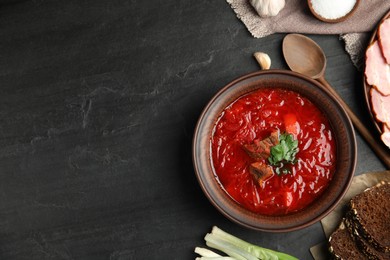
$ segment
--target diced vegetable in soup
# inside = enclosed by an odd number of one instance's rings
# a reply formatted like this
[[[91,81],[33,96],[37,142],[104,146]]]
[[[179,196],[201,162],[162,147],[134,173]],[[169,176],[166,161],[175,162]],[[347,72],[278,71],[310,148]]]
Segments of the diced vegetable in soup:
[[[251,211],[266,215],[282,215],[298,211],[313,202],[326,189],[335,171],[336,147],[331,127],[325,115],[310,101],[301,95],[291,90],[275,88],[266,88],[254,91],[239,98],[223,110],[216,123],[211,141],[213,166],[219,181],[228,194],[241,205]]]

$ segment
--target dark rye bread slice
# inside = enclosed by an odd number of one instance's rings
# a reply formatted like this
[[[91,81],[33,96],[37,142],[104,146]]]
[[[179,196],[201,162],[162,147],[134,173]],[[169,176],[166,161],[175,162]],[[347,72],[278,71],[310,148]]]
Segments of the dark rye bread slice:
[[[351,217],[352,211],[350,211],[346,213],[346,217],[344,220],[345,225],[347,228],[349,233],[353,239],[355,243],[359,249],[367,258],[367,259],[374,260],[390,260],[390,253],[381,252],[377,250],[360,235],[358,231],[354,225],[354,223],[351,219]]]
[[[346,227],[343,220],[340,224],[338,228],[333,232],[329,238],[328,242],[329,250],[332,255],[334,259],[345,260],[353,259],[354,260],[363,260],[367,259],[366,255],[360,251],[349,232]]]
[[[364,238],[369,244],[379,251],[386,252],[390,252],[390,183],[383,183],[383,182],[373,187],[368,189],[352,198],[349,205],[350,209],[348,219],[353,222],[353,226],[360,236]]]

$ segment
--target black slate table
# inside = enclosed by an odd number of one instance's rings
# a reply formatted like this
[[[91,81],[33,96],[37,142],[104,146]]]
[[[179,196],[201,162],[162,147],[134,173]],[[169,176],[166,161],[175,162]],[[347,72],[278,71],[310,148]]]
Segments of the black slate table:
[[[211,205],[202,192],[195,177],[191,156],[191,143],[195,124],[203,108],[211,97],[228,82],[242,75],[260,69],[251,55],[258,50],[268,53],[272,60],[272,68],[288,69],[281,54],[282,33],[259,39],[253,38],[225,1],[179,1],[89,0],[45,1],[1,0],[0,5],[0,242],[0,259],[195,259],[194,246],[204,246],[203,236],[215,225],[256,244],[293,254],[301,259],[311,259],[309,248],[325,239],[319,222],[295,233],[274,234],[250,230],[229,221]],[[372,127],[363,103],[361,74],[352,64],[338,36],[308,35],[324,49],[328,59],[326,77],[367,126]],[[369,171],[378,171],[386,169],[358,133],[358,157],[356,175]]]

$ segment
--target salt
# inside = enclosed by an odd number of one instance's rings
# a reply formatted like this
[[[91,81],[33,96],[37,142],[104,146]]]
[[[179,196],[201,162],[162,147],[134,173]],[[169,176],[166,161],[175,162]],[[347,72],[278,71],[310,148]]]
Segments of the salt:
[[[333,19],[337,19],[343,17],[349,13],[354,7],[356,3],[356,0],[311,0],[312,7],[315,12],[323,18],[332,20]]]

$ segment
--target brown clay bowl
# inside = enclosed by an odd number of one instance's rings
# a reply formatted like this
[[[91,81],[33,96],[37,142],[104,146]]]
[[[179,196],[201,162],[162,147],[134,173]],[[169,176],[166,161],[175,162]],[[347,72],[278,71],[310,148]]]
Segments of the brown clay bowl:
[[[333,210],[347,190],[353,177],[355,169],[357,152],[355,134],[351,123],[346,113],[342,107],[325,88],[315,81],[300,74],[284,70],[269,70],[247,74],[229,83],[212,98],[201,114],[194,133],[193,144],[193,163],[197,178],[203,192],[215,208],[232,221],[246,227],[257,230],[271,232],[286,232],[304,228],[320,220]],[[246,209],[230,197],[219,182],[213,167],[210,143],[214,127],[221,112],[232,102],[241,96],[258,89],[272,86],[277,86],[297,92],[310,100],[325,114],[329,121],[336,140],[336,170],[330,184],[322,195],[307,207],[296,212],[286,215],[272,216],[255,213]]]

